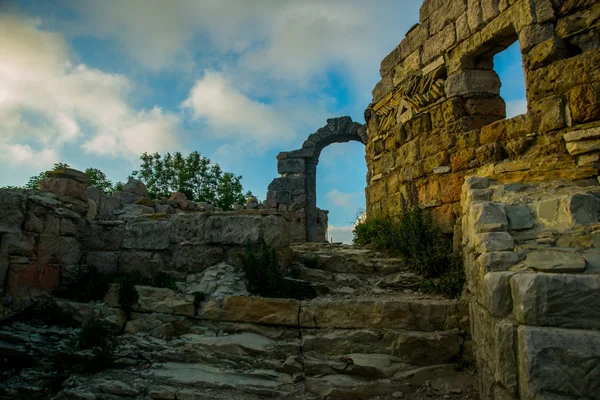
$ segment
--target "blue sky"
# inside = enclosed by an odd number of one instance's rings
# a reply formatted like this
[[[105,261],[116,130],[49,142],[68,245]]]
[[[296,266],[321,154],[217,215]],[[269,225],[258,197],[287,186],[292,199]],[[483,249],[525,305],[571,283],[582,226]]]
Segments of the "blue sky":
[[[418,20],[419,1],[292,0],[176,0],[169,2],[158,0],[93,0],[17,1],[0,1],[0,135],[0,185],[21,185],[31,176],[48,169],[60,160],[80,169],[90,167],[101,168],[112,181],[124,180],[137,166],[141,152],[198,151],[231,172],[243,175],[243,186],[264,199],[268,183],[277,176],[275,156],[280,152],[299,148],[307,136],[325,124],[326,118],[346,115],[363,124],[363,113],[371,99],[371,90],[379,79],[379,61],[400,42],[407,30]],[[330,236],[347,242],[351,237],[350,227],[358,209],[363,206],[366,171],[363,145],[356,143],[332,145],[323,151],[318,169],[318,207],[330,210]],[[522,73],[517,46],[496,59],[496,68],[504,82],[503,95],[512,116],[523,111],[523,84],[513,84]]]

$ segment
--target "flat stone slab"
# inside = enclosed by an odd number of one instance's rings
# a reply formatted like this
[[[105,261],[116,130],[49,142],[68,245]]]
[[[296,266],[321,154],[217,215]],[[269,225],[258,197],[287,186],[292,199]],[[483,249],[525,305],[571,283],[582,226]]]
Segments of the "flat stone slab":
[[[586,267],[586,263],[584,257],[576,253],[562,251],[545,250],[541,251],[533,251],[528,254],[524,263],[526,267],[543,272],[566,273],[579,273],[584,271]]]
[[[569,399],[600,399],[600,332],[579,330],[522,326],[518,329],[519,355],[520,362],[519,375],[519,385],[521,398],[527,399],[540,398],[559,398],[556,394],[560,393],[560,398]]]
[[[517,274],[511,277],[511,286],[513,301],[513,313],[519,323],[528,325],[545,326],[552,326],[566,328],[600,329],[600,276],[594,275],[542,274]]]

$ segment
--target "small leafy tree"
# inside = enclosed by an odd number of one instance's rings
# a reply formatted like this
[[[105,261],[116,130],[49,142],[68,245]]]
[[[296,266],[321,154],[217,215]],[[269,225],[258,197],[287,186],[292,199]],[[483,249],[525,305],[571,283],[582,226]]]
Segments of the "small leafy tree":
[[[99,169],[93,168],[88,168],[83,172],[91,178],[90,186],[95,187],[103,191],[105,194],[110,195],[115,189],[111,181],[107,177],[104,172]]]
[[[241,182],[242,176],[237,176],[228,172],[224,172],[218,164],[213,164],[211,160],[194,151],[185,157],[179,152],[162,155],[157,153],[151,154],[145,153],[140,157],[142,162],[140,170],[132,172],[131,177],[141,180],[146,184],[149,197],[154,198],[168,197],[173,192],[183,192],[188,199],[200,202],[206,202],[225,209],[232,209],[233,205],[243,203],[245,199]]]
[[[107,177],[104,172],[96,168],[88,168],[83,172],[90,177],[90,186],[101,189],[105,193],[109,195],[115,190],[115,188],[112,183]],[[27,183],[23,187],[13,186],[4,187],[10,189],[27,189],[38,190],[42,181],[46,178],[46,172],[41,172],[37,175],[30,177]],[[70,168],[69,164],[61,162],[53,164],[53,170],[68,168]]]

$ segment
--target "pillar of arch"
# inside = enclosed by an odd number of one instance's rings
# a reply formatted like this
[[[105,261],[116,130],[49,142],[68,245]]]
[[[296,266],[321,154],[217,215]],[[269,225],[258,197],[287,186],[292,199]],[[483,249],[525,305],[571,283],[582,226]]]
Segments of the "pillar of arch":
[[[357,141],[366,144],[368,140],[366,126],[353,121],[349,116],[327,119],[327,124],[308,137],[300,149],[279,153],[277,157],[278,163],[278,172],[281,176],[273,180],[268,188],[266,199],[266,206],[284,212],[292,212],[297,226],[296,232],[292,236],[293,240],[298,241],[316,242],[326,240],[326,232],[317,232],[319,212],[316,203],[316,176],[317,166],[321,152],[325,147],[333,143],[342,143],[352,141]]]

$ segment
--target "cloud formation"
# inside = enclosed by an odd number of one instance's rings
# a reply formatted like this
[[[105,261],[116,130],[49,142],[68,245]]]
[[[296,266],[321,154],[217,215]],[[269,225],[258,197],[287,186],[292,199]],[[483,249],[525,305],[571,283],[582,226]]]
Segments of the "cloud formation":
[[[333,70],[344,76],[345,86],[361,96],[356,102],[367,103],[371,89],[377,81],[380,60],[396,46],[416,19],[420,2],[378,1],[376,6],[360,0],[253,0],[178,0],[176,6],[161,0],[85,0],[73,2],[84,18],[79,34],[89,33],[113,40],[121,48],[122,52],[144,68],[156,71],[169,70],[182,71],[192,76],[209,66],[215,70],[227,72],[242,93],[251,93],[255,96],[287,96],[296,94],[298,90],[317,92],[330,84],[329,75]]]
[[[262,144],[272,139],[285,140],[292,136],[292,129],[288,121],[271,106],[249,98],[237,90],[225,74],[217,72],[205,71],[203,78],[198,80],[191,90],[189,96],[183,103],[183,107],[191,111],[194,119],[205,121],[216,137],[225,138],[256,139]]]
[[[356,208],[357,202],[363,195],[362,193],[345,193],[336,189],[329,191],[326,195],[327,200],[332,204],[339,207],[342,207],[349,210]]]
[[[69,46],[60,34],[40,30],[40,19],[28,19],[9,14],[0,14],[0,81],[0,154],[4,161],[12,164],[31,163],[48,166],[57,160],[61,148],[68,144],[80,145],[86,152],[123,158],[138,157],[142,151],[158,151],[169,147],[177,141],[177,131],[178,117],[157,108],[148,111],[136,109],[129,104],[129,97],[134,87],[133,83],[123,75],[107,73],[84,65],[72,65]]]

